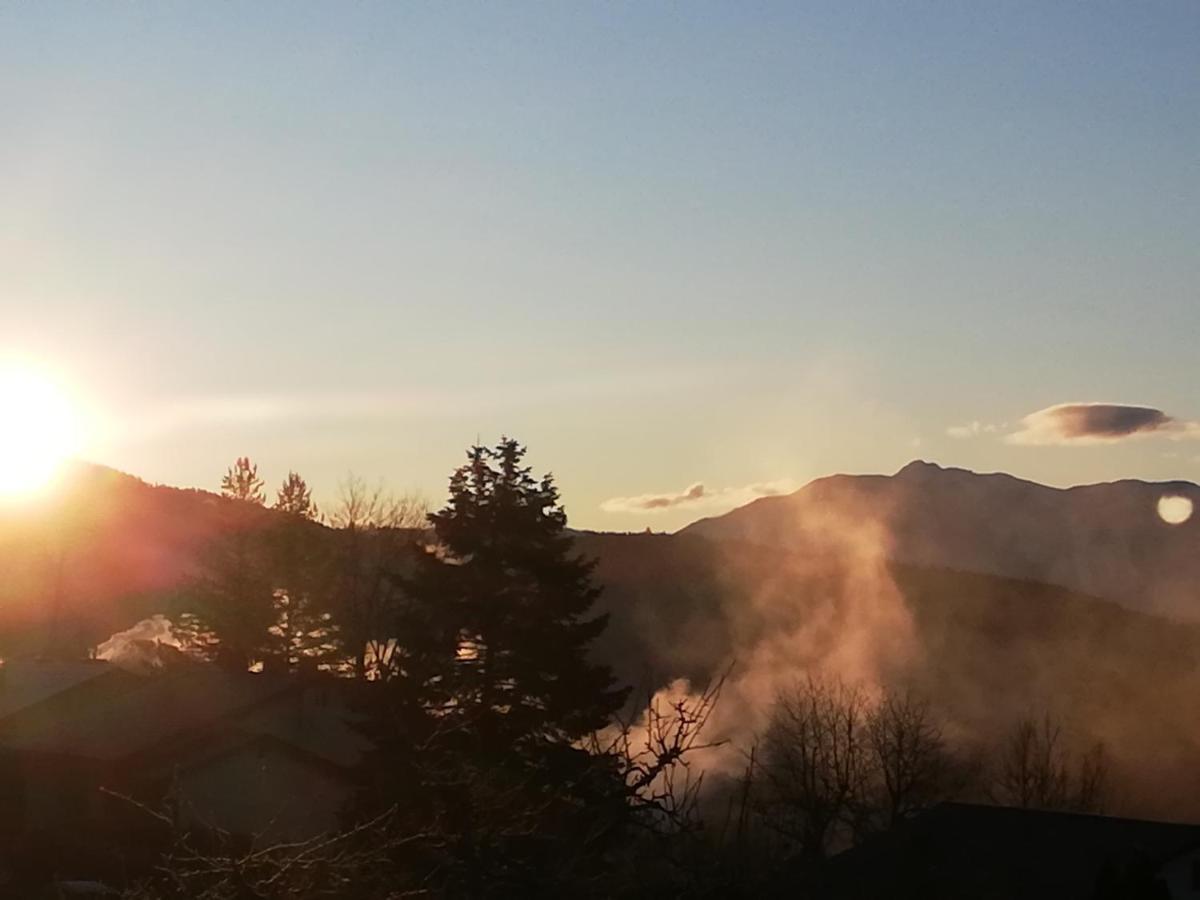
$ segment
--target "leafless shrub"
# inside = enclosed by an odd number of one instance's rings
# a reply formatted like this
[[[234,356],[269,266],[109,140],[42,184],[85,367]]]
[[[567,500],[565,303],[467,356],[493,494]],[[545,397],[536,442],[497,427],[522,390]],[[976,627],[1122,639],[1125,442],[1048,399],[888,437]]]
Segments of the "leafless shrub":
[[[107,792],[112,796],[125,801],[160,823],[170,842],[151,874],[124,891],[124,900],[280,900],[299,897],[354,898],[395,898],[427,894],[420,882],[398,888],[394,867],[397,857],[410,848],[438,841],[429,833],[400,833],[397,809],[391,809],[348,830],[293,842],[265,842],[260,838],[243,839],[215,829],[199,835],[182,829],[169,817],[123,795]]]

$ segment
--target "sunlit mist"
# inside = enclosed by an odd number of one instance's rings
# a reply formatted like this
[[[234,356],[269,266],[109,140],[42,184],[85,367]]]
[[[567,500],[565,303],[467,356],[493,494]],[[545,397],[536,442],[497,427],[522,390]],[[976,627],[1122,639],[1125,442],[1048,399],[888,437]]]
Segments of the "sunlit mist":
[[[1165,495],[1158,500],[1157,509],[1158,514],[1164,522],[1174,525],[1181,524],[1189,520],[1193,512],[1194,506],[1192,500],[1184,496],[1172,495]]]
[[[0,369],[0,502],[32,495],[43,489],[53,480],[67,458],[75,452],[78,435],[78,414],[64,391],[54,381],[30,368],[14,366]]]

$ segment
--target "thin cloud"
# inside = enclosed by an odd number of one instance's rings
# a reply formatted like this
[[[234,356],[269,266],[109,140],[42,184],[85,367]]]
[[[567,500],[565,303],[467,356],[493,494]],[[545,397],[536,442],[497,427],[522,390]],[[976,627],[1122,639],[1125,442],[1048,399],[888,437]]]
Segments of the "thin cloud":
[[[647,494],[631,497],[622,497],[612,498],[603,502],[600,507],[607,512],[623,512],[661,510],[691,503],[704,499],[706,494],[704,484],[696,483],[682,491],[673,493]]]
[[[780,495],[795,490],[795,484],[789,478],[775,481],[754,483],[738,487],[729,487],[711,490],[702,483],[695,483],[680,491],[611,498],[601,503],[600,508],[608,513],[654,513],[678,507],[687,507],[697,509],[732,508],[762,497]]]
[[[1176,437],[1185,436],[1200,436],[1200,427],[1195,423],[1183,422],[1159,409],[1151,407],[1110,403],[1065,403],[1043,409],[1026,416],[1021,423],[1021,429],[1007,436],[1006,441],[1011,444],[1034,445],[1109,443],[1133,438],[1159,434]]]
[[[111,412],[100,436],[101,443],[121,446],[157,439],[167,435],[229,427],[248,428],[356,421],[394,420],[400,417],[453,418],[557,402],[579,403],[581,398],[610,399],[650,393],[666,395],[694,391],[717,381],[723,374],[715,367],[646,367],[630,373],[606,371],[547,381],[521,381],[483,386],[446,387],[427,385],[389,391],[366,390],[343,392],[319,390],[308,392],[266,393],[246,392],[222,395],[172,396],[139,407]]]
[[[994,424],[973,421],[959,425],[954,425],[947,428],[946,433],[949,437],[957,439],[970,439],[985,434],[991,434],[997,432],[1001,427]]]

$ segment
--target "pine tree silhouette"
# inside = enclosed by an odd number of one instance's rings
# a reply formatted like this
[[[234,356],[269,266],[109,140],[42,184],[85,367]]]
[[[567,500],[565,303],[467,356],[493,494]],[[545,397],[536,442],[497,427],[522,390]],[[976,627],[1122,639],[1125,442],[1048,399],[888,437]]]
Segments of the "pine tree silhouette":
[[[588,616],[600,592],[591,579],[594,563],[576,556],[552,475],[535,480],[523,462],[525,450],[517,441],[504,438],[493,448],[471,447],[467,463],[452,474],[447,507],[430,516],[437,550],[423,556],[413,586],[414,597],[426,607],[450,618],[457,633],[457,645],[446,678],[457,711],[474,716],[490,735],[510,740],[537,738],[567,743],[604,726],[624,701],[628,690],[615,688],[610,668],[588,661],[588,648],[607,625],[607,616]]]

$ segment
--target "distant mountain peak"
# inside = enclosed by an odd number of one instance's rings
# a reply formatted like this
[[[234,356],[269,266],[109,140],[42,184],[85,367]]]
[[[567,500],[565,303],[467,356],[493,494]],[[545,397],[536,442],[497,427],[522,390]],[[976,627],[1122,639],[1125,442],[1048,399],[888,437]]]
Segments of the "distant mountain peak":
[[[947,469],[939,464],[921,459],[914,459],[908,463],[896,472],[894,477],[900,478],[905,477],[920,476],[943,472]]]
[[[908,463],[891,476],[891,480],[910,483],[915,482],[930,482],[936,480],[946,482],[963,483],[976,480],[1016,482],[1036,488],[1058,490],[1002,472],[977,472],[971,469],[954,466],[948,466],[925,460],[917,459]]]

